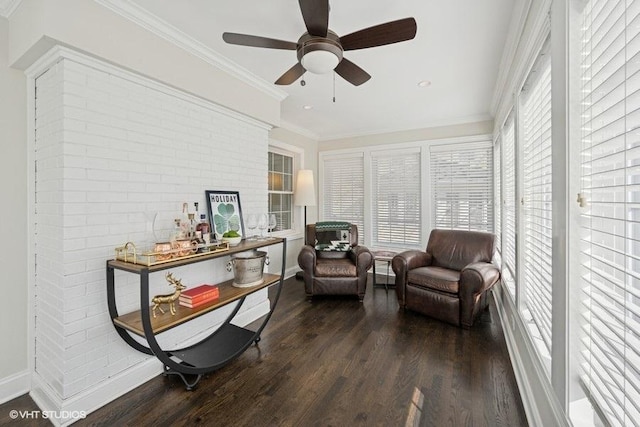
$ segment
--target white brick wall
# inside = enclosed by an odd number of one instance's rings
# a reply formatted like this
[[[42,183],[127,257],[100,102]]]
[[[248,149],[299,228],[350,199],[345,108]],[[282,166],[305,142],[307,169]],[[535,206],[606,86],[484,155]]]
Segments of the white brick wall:
[[[202,100],[92,60],[85,62],[64,58],[37,79],[35,160],[36,164],[36,372],[62,400],[88,390],[111,377],[144,361],[146,357],[127,346],[116,333],[109,318],[106,299],[105,261],[114,257],[114,248],[130,240],[139,244],[153,240],[150,218],[157,214],[157,228],[167,230],[185,202],[200,202],[200,212],[206,212],[204,190],[235,190],[240,192],[243,212],[266,211],[268,131],[266,127],[238,117]],[[172,347],[222,321],[229,310],[220,310],[158,336],[161,345]],[[190,286],[205,282],[213,283],[231,277],[224,267],[225,259],[174,270],[174,274]],[[119,312],[126,313],[139,307],[138,276],[116,272]],[[162,273],[151,276],[151,295],[170,291]],[[257,305],[267,297],[265,293],[250,301]]]

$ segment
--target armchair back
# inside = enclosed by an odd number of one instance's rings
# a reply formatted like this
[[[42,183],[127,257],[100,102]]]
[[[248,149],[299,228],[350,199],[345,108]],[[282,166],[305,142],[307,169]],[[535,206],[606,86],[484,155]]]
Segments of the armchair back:
[[[307,224],[306,227],[305,240],[305,244],[314,247],[318,243],[329,243],[333,240],[341,240],[335,230],[323,231],[316,229],[316,224]],[[331,251],[317,251],[318,258],[345,258],[349,255],[347,252]],[[349,245],[353,247],[358,245],[358,230],[356,224],[350,224],[349,229]]]
[[[432,257],[431,266],[441,267],[453,270],[460,271],[466,266],[475,262],[491,262],[494,254],[495,236],[491,233],[454,230],[447,230],[435,229],[431,231],[426,250]]]

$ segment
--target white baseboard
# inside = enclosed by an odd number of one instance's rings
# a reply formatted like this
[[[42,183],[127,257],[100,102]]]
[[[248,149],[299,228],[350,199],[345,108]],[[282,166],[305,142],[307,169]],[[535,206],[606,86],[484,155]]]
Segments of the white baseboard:
[[[560,404],[552,389],[541,364],[537,359],[533,346],[528,339],[528,331],[520,316],[503,303],[500,293],[504,292],[504,288],[494,288],[493,295],[498,314],[500,318],[505,340],[526,415],[530,426],[535,427],[544,427],[549,425],[569,427],[570,425],[565,413],[560,409]],[[516,335],[525,338],[519,340]]]
[[[516,380],[520,393],[526,416],[531,426],[542,426],[538,410],[535,404],[535,399],[531,390],[522,359],[519,352],[516,350],[517,346],[511,329],[505,314],[505,309],[501,301],[494,292],[494,299],[500,319],[508,351]]]
[[[29,392],[30,388],[30,375],[27,369],[5,378],[0,379],[0,404],[2,404]]]
[[[258,304],[243,312],[237,314],[234,319],[232,323],[239,326],[243,327],[251,323],[257,319],[265,315],[269,312],[270,308],[270,301],[266,299]]]
[[[156,358],[150,358],[112,377],[77,395],[67,399],[61,399],[38,375],[34,374],[30,395],[40,409],[54,415],[49,417],[50,421],[56,426],[67,426],[130,391],[162,373],[162,364]]]
[[[295,275],[300,269],[298,266],[295,266],[288,268],[285,270],[284,279],[287,279]]]

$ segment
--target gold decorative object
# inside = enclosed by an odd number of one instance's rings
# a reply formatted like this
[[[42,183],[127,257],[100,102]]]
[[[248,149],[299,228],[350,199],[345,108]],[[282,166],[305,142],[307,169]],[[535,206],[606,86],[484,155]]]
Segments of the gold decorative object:
[[[155,258],[158,261],[163,261],[168,260],[172,258],[172,246],[171,242],[158,242],[160,243],[155,243],[154,248],[154,253],[156,253]]]
[[[170,285],[175,287],[174,293],[170,294],[161,295],[157,295],[152,298],[152,301],[154,304],[152,309],[153,317],[156,318],[156,309],[159,309],[162,314],[166,313],[162,308],[161,304],[168,304],[170,311],[171,315],[176,315],[175,306],[175,302],[179,297],[182,290],[186,289],[186,286],[182,285],[181,279],[175,279],[170,272],[166,274],[166,279]]]
[[[115,248],[116,254],[116,259],[118,259],[126,262],[137,263],[137,256],[135,244],[132,242],[127,242],[124,246]]]
[[[180,239],[175,241],[173,245],[173,249],[178,251],[177,254],[179,256],[185,256],[196,253],[199,245],[197,240],[184,239]]]
[[[152,251],[138,253],[133,242],[128,242],[123,246],[115,248],[116,256],[117,260],[141,265],[150,266],[180,260],[194,258],[224,251],[228,251],[230,246],[228,242],[214,243],[199,243],[188,240],[181,246],[176,243],[164,242],[156,243]]]

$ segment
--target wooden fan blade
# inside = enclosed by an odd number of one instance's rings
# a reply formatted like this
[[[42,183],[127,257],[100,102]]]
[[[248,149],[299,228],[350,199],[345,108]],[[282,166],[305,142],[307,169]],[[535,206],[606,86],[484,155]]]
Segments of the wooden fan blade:
[[[269,48],[273,49],[296,50],[297,48],[297,43],[258,36],[225,32],[222,36],[224,41],[231,44],[255,47]]]
[[[302,14],[307,30],[310,35],[321,37],[326,37],[327,35],[329,12],[329,0],[299,0],[299,3]]]
[[[414,18],[407,18],[389,22],[360,30],[340,38],[340,42],[344,51],[380,46],[410,40],[415,37],[417,29],[417,25]]]
[[[358,86],[364,83],[369,80],[371,76],[361,68],[352,62],[345,58],[344,57],[335,69],[335,72],[349,82],[356,86]]]
[[[305,68],[298,62],[281,76],[274,84],[281,85],[288,85],[294,82],[306,72]]]

